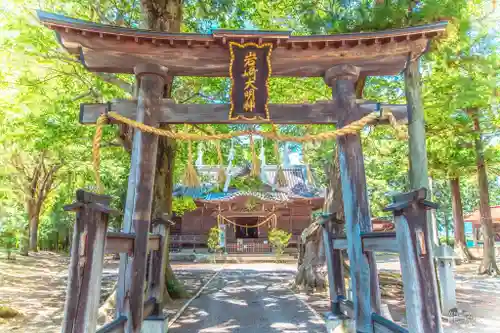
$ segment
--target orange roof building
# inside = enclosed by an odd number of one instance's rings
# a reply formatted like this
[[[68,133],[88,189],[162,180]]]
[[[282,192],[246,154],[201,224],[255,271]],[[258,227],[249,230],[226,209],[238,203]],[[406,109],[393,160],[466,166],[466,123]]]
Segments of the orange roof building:
[[[477,210],[472,213],[468,215],[464,218],[464,222],[471,222],[474,228],[480,228],[481,226],[481,221],[480,212],[481,211]],[[500,205],[496,206],[491,206],[491,211],[492,219],[494,224],[499,224],[500,226]]]

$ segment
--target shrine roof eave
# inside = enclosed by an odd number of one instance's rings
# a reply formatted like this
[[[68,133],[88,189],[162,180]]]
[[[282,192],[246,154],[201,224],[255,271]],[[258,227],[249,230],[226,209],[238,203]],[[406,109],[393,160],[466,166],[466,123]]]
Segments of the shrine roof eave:
[[[280,204],[285,205],[301,203],[320,204],[324,202],[324,197],[290,197],[289,199],[284,201],[280,200],[260,199],[260,203],[266,203],[278,205]],[[208,199],[210,200],[200,198],[198,199],[193,199],[194,202],[199,205],[203,205],[207,206],[211,205],[216,206],[222,203],[229,203],[241,200],[242,196],[238,196],[240,197],[235,197],[227,199]],[[251,197],[250,195],[246,197]]]
[[[238,42],[273,43],[271,62],[273,76],[298,77],[321,77],[328,68],[335,65],[348,63],[360,67],[361,75],[395,75],[405,68],[409,56],[415,58],[427,51],[429,42],[445,32],[447,22],[442,22],[406,28],[381,31],[328,35],[294,36],[288,31],[215,30],[210,34],[186,33],[167,33],[103,25],[45,12],[38,10],[38,16],[42,24],[55,31],[61,44],[72,54],[78,56],[80,60],[90,71],[116,73],[133,73],[133,69],[138,63],[153,62],[167,67],[173,76],[198,76],[227,77],[229,73],[229,57],[228,44],[232,41]]]

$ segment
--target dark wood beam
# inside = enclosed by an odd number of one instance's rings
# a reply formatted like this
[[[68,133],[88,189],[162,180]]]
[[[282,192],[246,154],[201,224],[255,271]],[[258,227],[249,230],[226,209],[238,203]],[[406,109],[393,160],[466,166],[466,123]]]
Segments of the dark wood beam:
[[[124,333],[124,328],[125,324],[127,321],[127,317],[123,316],[119,317],[100,328],[96,333]]]
[[[253,211],[249,212],[235,211],[224,211],[226,212],[221,212],[220,215],[226,218],[247,217],[268,217],[273,212],[265,211]],[[214,212],[213,216],[217,216],[217,212]]]
[[[361,233],[363,251],[368,252],[370,251],[375,252],[380,252],[399,253],[399,249],[396,240],[396,232],[370,232],[368,233]],[[348,245],[347,238],[343,237],[339,238],[335,238],[332,240],[333,244],[333,249],[347,249]]]
[[[163,99],[161,103],[159,118],[160,123],[168,123],[177,124],[181,123],[202,124],[224,124],[247,123],[266,123],[266,121],[246,121],[242,120],[232,121],[228,120],[230,104],[177,104],[173,101],[169,99]],[[312,104],[269,104],[269,110],[271,122],[278,124],[330,124],[339,122],[341,112],[335,108],[335,101],[323,101]],[[110,103],[86,104],[81,104],[80,113],[80,122],[83,124],[95,124],[99,116],[109,111],[112,111],[131,119],[135,119],[137,110],[137,100],[118,100]],[[383,108],[390,108],[392,112],[398,121],[404,123],[407,121],[406,105],[401,105],[379,104]],[[373,112],[377,109],[377,103],[372,101],[356,100],[359,106],[363,115]]]
[[[148,61],[169,68],[169,74],[176,76],[196,76],[227,77],[229,73],[229,54],[227,43],[231,41],[262,41],[274,44],[271,61],[273,76],[292,77],[321,77],[330,66],[345,64],[352,64],[360,68],[363,76],[395,75],[402,71],[405,67],[409,53],[417,57],[428,50],[428,41],[444,33],[446,26],[446,22],[407,28],[382,31],[329,35],[295,36],[282,32],[240,31],[231,33],[223,32],[214,32],[210,34],[195,34],[183,33],[175,34],[107,26],[43,12],[38,12],[38,16],[43,24],[56,32],[60,43],[72,54],[76,55],[88,70],[95,72],[120,73],[132,73],[134,66]]]
[[[378,314],[374,313],[373,312],[372,317],[374,329],[374,333],[410,333],[407,329],[400,326],[392,321],[385,318]]]
[[[134,245],[136,234],[119,233],[109,232],[107,235],[105,251],[106,254],[125,253],[132,254],[134,249]],[[148,247],[148,251],[157,251],[160,249],[160,245],[161,239],[160,235],[149,235]]]

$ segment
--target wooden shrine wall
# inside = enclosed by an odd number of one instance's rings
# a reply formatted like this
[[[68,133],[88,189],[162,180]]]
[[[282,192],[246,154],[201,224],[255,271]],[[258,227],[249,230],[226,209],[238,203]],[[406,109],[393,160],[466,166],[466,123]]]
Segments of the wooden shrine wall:
[[[182,218],[175,218],[176,225],[171,229],[171,233],[175,235],[208,235],[210,229],[217,225],[216,214],[215,210],[204,208],[199,208],[193,211],[185,213]],[[278,218],[277,227],[291,233],[295,236],[299,236],[306,227],[311,223],[312,207],[308,205],[294,205],[289,207],[277,209],[276,213]],[[266,223],[259,227],[259,238],[266,238],[270,229],[268,223]],[[235,239],[234,229],[231,226],[227,231],[227,239],[230,241]],[[264,217],[259,217],[258,222],[264,221]],[[229,220],[235,220],[233,217]]]

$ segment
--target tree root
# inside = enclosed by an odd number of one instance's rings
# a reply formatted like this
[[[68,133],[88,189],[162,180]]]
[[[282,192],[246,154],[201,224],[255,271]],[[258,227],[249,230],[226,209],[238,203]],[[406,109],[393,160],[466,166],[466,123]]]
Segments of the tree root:
[[[303,290],[307,293],[317,292],[321,292],[326,290],[328,285],[326,277],[326,266],[321,266],[301,265],[298,270],[294,283],[292,285],[292,289],[297,290]]]
[[[114,317],[116,305],[116,294],[117,282],[113,287],[112,291],[101,306],[99,307],[98,314],[98,323],[101,325],[112,320]]]
[[[455,261],[458,263],[456,264],[467,263],[468,263],[475,260],[480,260],[480,258],[474,256],[466,246],[462,244],[457,245],[454,250],[459,259]]]
[[[484,263],[481,263],[478,269],[477,273],[480,275],[487,275],[495,277],[496,276],[500,276],[500,271],[497,266],[495,261],[491,261],[485,265]]]

